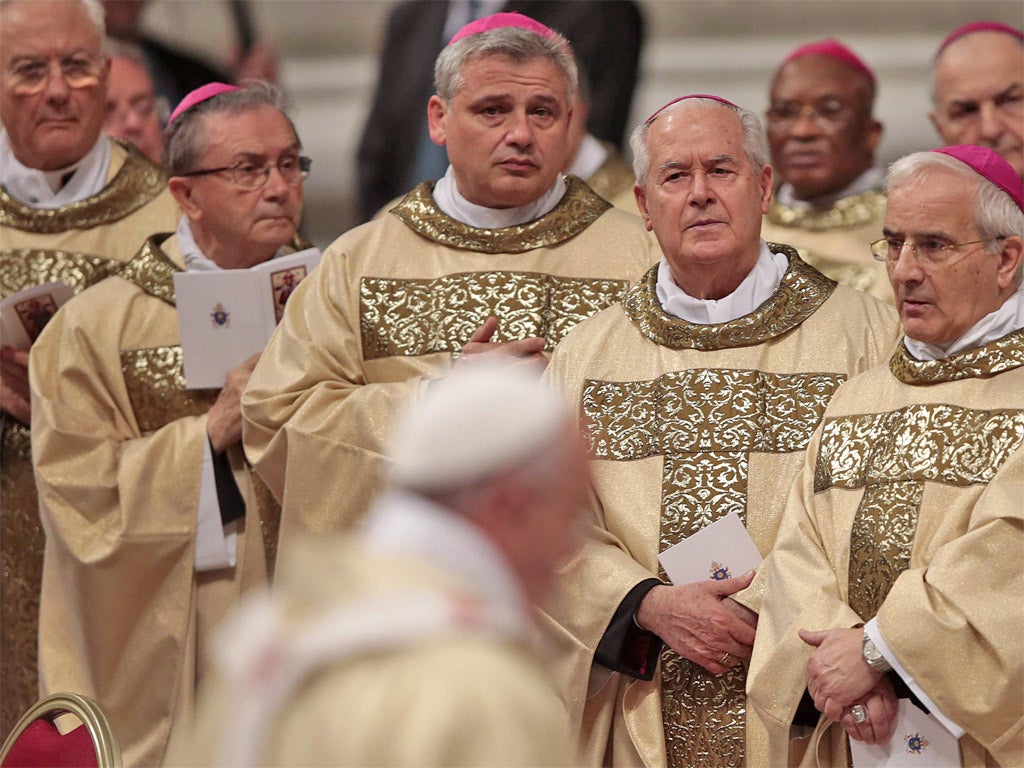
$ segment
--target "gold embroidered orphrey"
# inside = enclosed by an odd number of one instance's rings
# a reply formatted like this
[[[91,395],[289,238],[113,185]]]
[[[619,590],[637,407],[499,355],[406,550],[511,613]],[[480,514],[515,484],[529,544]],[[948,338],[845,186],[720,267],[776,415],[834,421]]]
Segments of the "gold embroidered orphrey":
[[[661,552],[734,510],[746,522],[748,458],[751,452],[783,453],[803,450],[844,376],[826,373],[771,374],[755,370],[705,369],[670,373],[650,381],[625,382],[585,381],[581,403],[589,424],[589,436],[595,458],[617,461],[636,460],[659,455],[664,456],[660,546]],[[716,677],[665,647],[661,657],[662,706],[669,766],[721,764],[741,765],[744,757],[744,674],[741,667]]]
[[[543,335],[549,351],[574,325],[622,299],[628,288],[627,280],[571,278],[533,272],[491,271],[453,274],[431,279],[411,280],[380,278],[363,278],[360,284],[360,318],[363,358],[369,360],[395,356],[413,356],[456,351],[490,315],[503,318],[498,341]]]
[[[869,190],[865,192],[840,199],[826,209],[790,207],[777,202],[772,204],[766,217],[771,224],[817,232],[857,227],[883,218],[886,207],[886,198],[883,192],[876,190]]]
[[[849,604],[865,622],[874,617],[897,577],[908,568],[925,481],[957,486],[988,483],[1009,455],[1024,445],[1024,410],[977,410],[943,404],[910,406],[887,413],[860,415],[830,419],[824,424],[815,473],[814,489],[816,493],[832,488],[865,489],[852,526],[849,574]]]

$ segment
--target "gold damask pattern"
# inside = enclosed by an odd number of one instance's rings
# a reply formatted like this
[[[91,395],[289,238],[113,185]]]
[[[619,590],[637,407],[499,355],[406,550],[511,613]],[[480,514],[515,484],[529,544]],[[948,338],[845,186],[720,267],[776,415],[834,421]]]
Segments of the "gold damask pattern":
[[[852,550],[849,571],[849,605],[865,622],[874,618],[896,579],[909,565],[924,486],[921,482],[907,481],[868,486],[857,511],[851,533]]]
[[[774,201],[766,217],[773,224],[811,231],[826,231],[859,226],[884,217],[886,202],[885,194],[878,190],[869,191],[838,200],[829,209],[795,208]]]
[[[673,349],[710,350],[752,346],[782,335],[800,324],[816,311],[832,294],[836,283],[802,261],[794,249],[787,245],[768,243],[772,252],[786,255],[790,264],[776,293],[755,311],[730,322],[721,324],[697,324],[680,319],[666,313],[656,295],[658,265],[653,266],[628,293],[623,301],[624,310],[643,335],[658,344]]]
[[[890,370],[897,379],[905,384],[922,385],[980,377],[989,377],[1024,365],[1024,328],[1008,334],[988,344],[950,357],[932,361],[919,361],[911,357],[904,344],[900,343],[890,360]]]
[[[754,370],[706,369],[670,373],[650,381],[631,382],[585,381],[582,404],[594,458],[626,461],[664,455],[659,548],[663,551],[734,510],[746,522],[748,459],[750,452],[783,453],[803,450],[843,376],[823,373],[773,374]],[[739,669],[720,676],[712,675],[665,647],[661,657],[662,708],[670,766],[742,765],[744,754],[744,673]]]
[[[165,346],[152,348],[126,351],[121,354],[122,369],[127,393],[141,433],[150,434],[176,419],[205,414],[216,399],[218,390],[186,390],[183,369],[182,351],[180,346]]]
[[[867,292],[871,289],[880,273],[873,263],[859,263],[840,261],[821,253],[804,248],[797,248],[798,253],[802,259],[827,277],[843,285]]]
[[[459,273],[431,279],[413,280],[382,278],[363,278],[360,284],[360,322],[364,360],[398,356],[413,356],[457,350],[469,340],[471,333],[493,315],[503,319],[494,341],[503,341],[538,336],[545,337],[549,351],[577,323],[620,300],[629,286],[625,280],[569,278],[531,272],[492,271]]]
[[[834,487],[865,490],[852,525],[849,576],[850,604],[866,622],[875,615],[896,579],[909,563],[925,481],[961,486],[988,483],[1010,455],[1024,444],[1024,410],[977,410],[943,404],[911,406],[887,413],[850,416],[825,421],[815,471],[815,493]]]
[[[0,456],[3,471],[0,475],[0,734],[6,734],[18,719],[38,698],[37,677],[37,648],[39,591],[41,582],[44,535],[39,519],[34,479],[30,457],[30,433],[27,427],[9,420],[4,426]]]
[[[129,143],[118,138],[113,141],[125,148],[128,154],[120,170],[101,192],[89,198],[54,209],[33,208],[16,200],[0,186],[0,225],[43,234],[59,233],[72,229],[87,229],[120,220],[142,207],[161,193],[166,186],[166,176],[160,167],[152,163]]]
[[[181,270],[165,255],[161,248],[162,243],[171,237],[170,233],[156,234],[147,239],[138,253],[128,261],[118,266],[117,275],[135,284],[145,292],[170,304],[175,305],[175,294],[173,280],[173,275]]]
[[[76,293],[112,274],[118,266],[117,262],[106,258],[68,251],[19,248],[0,251],[0,297],[6,297],[26,288],[57,281],[62,281],[71,287]]]
[[[452,219],[436,206],[432,194],[434,183],[427,181],[417,186],[399,203],[389,211],[422,236],[448,247],[486,253],[520,253],[561,243],[580,233],[610,208],[611,204],[592,191],[584,182],[573,176],[566,176],[567,191],[557,205],[547,214],[533,221],[520,225],[497,229],[474,228]]]

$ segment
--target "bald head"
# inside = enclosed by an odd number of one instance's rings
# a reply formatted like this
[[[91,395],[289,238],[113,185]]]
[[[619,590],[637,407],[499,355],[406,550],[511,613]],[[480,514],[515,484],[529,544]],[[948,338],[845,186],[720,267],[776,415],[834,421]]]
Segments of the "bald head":
[[[940,52],[935,61],[933,73],[933,109],[929,117],[945,144],[975,144],[992,148],[1003,157],[1024,177],[1024,44],[1015,34],[994,30],[977,30],[952,40]]]

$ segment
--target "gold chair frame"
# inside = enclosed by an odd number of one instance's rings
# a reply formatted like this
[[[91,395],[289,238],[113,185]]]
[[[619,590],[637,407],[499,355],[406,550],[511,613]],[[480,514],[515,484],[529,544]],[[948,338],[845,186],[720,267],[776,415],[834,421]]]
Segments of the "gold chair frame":
[[[4,741],[0,751],[0,764],[4,761],[18,738],[31,723],[41,718],[51,720],[63,714],[72,714],[80,720],[86,729],[96,754],[99,768],[123,768],[122,756],[119,743],[108,719],[97,703],[89,697],[73,693],[56,693],[41,699],[22,715]]]

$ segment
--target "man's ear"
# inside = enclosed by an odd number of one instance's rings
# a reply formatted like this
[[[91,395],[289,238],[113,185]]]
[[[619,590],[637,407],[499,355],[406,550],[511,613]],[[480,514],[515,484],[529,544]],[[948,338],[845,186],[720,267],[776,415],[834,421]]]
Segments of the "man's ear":
[[[773,186],[773,167],[769,164],[763,167],[760,174],[760,183],[762,190],[761,206],[762,214],[766,215],[770,209]]]
[[[647,207],[646,191],[640,183],[635,183],[633,189],[636,201],[641,215],[645,223],[647,231],[653,231],[653,228]]]
[[[997,282],[1000,289],[1004,290],[1017,285],[1017,280],[1024,257],[1024,240],[1019,236],[1008,236],[1004,241],[1000,255],[1000,262],[997,273]]]
[[[168,181],[168,189],[177,202],[180,209],[191,221],[201,217],[201,211],[196,201],[193,196],[193,183],[189,178],[178,176],[173,176]]]
[[[430,99],[427,105],[429,134],[432,141],[439,146],[443,146],[446,144],[447,134],[445,120],[448,110],[448,106],[444,100],[439,96],[435,94]]]

